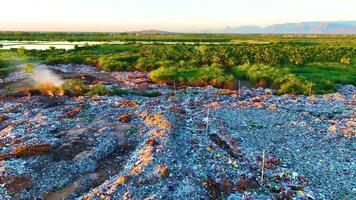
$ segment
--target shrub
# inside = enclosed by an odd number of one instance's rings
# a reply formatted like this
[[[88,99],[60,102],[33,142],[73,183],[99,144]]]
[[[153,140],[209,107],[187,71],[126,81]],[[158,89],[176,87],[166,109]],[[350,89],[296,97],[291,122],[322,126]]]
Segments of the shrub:
[[[111,92],[112,95],[122,96],[125,95],[134,95],[148,97],[157,97],[161,95],[162,94],[156,91],[136,91],[132,90],[122,89],[115,87],[113,87],[110,92]]]
[[[172,67],[164,68],[166,67],[161,67],[154,71],[150,72],[149,76],[154,82],[159,83],[174,84],[174,81],[181,85],[200,86],[212,85],[216,87],[223,87],[225,83],[230,83],[234,81],[234,77],[225,73],[223,69],[217,67],[209,66],[199,67]]]
[[[141,71],[150,71],[158,68],[156,61],[154,58],[139,58],[136,63],[136,64],[134,68]]]
[[[99,59],[98,63],[98,67],[107,71],[123,71],[127,70],[128,66],[129,65],[125,62],[117,61],[105,58],[106,57],[103,57]]]
[[[27,73],[34,73],[35,66],[32,64],[26,64],[23,69],[24,72]]]
[[[13,63],[10,62],[12,61],[0,59],[0,78],[7,76],[8,74],[14,71],[15,71],[15,67],[12,66]]]
[[[309,88],[308,84],[304,81],[299,79],[295,74],[291,73],[288,69],[280,67],[281,68],[271,66],[263,65],[243,65],[233,68],[233,73],[235,77],[248,80],[248,81],[257,86],[270,87],[277,89],[280,94],[284,93],[299,94],[309,94]]]
[[[112,87],[110,93],[111,91],[111,94],[119,96],[128,95],[129,93],[130,95],[129,90],[123,89],[116,87]]]
[[[107,56],[101,56],[98,60],[97,65],[98,67],[108,71],[120,71],[131,70],[129,63],[131,64],[137,61],[138,57],[139,56],[133,55],[111,55]]]
[[[64,62],[67,63],[77,64],[81,64],[85,63],[85,59],[86,61],[85,57],[84,57],[80,55],[70,55],[72,56],[68,56],[64,58]]]
[[[310,89],[308,84],[307,83],[300,80],[293,74],[289,74],[277,80],[276,82],[278,85],[278,93],[281,94],[287,93],[292,94],[308,94]]]
[[[92,86],[91,87],[87,93],[85,93],[89,96],[96,96],[94,95],[102,96],[109,95],[110,93],[110,92],[105,85],[101,84],[97,84]]]
[[[139,92],[135,92],[134,94],[139,96],[150,97],[156,97],[161,96],[161,93],[157,91],[141,91],[143,92],[137,91]]]
[[[3,77],[7,76],[7,75],[15,70],[15,68],[11,67],[3,67],[5,68],[0,68],[0,78]]]
[[[0,60],[0,68],[3,68],[8,66],[8,64],[5,60],[1,59]]]
[[[348,56],[343,56],[340,61],[341,64],[350,64],[351,62],[351,58]]]
[[[77,79],[71,79],[73,80],[68,80],[63,83],[63,88],[66,94],[75,95],[84,95],[87,90],[86,86],[84,84],[81,80]]]

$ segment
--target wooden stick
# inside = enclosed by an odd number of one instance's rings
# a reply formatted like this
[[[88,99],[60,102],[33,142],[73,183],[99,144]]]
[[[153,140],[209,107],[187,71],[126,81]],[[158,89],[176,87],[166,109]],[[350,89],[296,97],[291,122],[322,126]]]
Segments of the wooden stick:
[[[239,90],[238,93],[239,91],[239,96],[241,96],[241,81],[239,79]]]
[[[263,149],[262,161],[261,166],[261,182],[262,182],[264,178],[264,174],[265,160],[265,149]]]
[[[312,83],[310,83],[309,86],[310,86],[309,89],[309,98],[311,96],[312,90]]]
[[[176,81],[174,79],[174,95],[176,95]]]
[[[209,120],[210,109],[208,107],[207,118],[206,127],[206,131],[208,131],[209,125],[210,118]]]

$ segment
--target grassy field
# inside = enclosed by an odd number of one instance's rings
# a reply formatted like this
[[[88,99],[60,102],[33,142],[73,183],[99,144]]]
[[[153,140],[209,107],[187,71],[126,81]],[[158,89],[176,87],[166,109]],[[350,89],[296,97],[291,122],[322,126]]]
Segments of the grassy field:
[[[21,63],[34,62],[50,64],[89,64],[108,71],[128,71],[137,70],[149,72],[152,80],[158,83],[177,84],[185,86],[199,86],[212,85],[225,88],[234,88],[238,79],[247,81],[256,86],[276,88],[280,94],[289,93],[302,94],[335,92],[338,84],[356,84],[356,36],[352,35],[347,36],[305,35],[268,35],[186,34],[145,35],[127,34],[51,33],[6,33],[0,33],[0,40],[57,40],[80,41],[84,40],[107,41],[121,40],[132,41],[134,43],[121,45],[107,44],[92,46],[78,47],[72,50],[55,49],[43,50],[28,50],[22,49],[0,50],[0,76],[4,76],[13,70],[13,66]],[[219,44],[134,44],[136,40],[145,41],[151,41],[224,42]]]

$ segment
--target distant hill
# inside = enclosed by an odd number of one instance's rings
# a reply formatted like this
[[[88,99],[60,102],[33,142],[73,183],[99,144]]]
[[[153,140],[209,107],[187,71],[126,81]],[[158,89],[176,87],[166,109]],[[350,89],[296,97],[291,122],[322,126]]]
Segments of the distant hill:
[[[173,32],[166,31],[156,30],[144,30],[140,31],[135,31],[129,32],[127,33],[136,34],[140,34],[144,35],[153,34],[173,34]]]
[[[207,30],[202,32],[207,33],[269,33],[292,34],[356,34],[356,21],[341,21],[339,22],[311,22],[293,23],[289,23],[272,25],[264,27],[256,26],[251,26],[231,27],[227,26],[225,29],[217,30]]]

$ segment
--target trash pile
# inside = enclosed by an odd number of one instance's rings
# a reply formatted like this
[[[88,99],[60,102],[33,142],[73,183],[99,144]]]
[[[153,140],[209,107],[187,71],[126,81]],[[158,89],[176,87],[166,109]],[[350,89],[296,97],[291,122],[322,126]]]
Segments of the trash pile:
[[[243,88],[239,91],[218,89],[212,87],[175,89],[152,84],[144,73],[136,72],[123,72],[99,77],[110,83],[133,89],[153,89],[161,91],[163,95],[156,97],[147,97],[130,94],[121,96],[50,96],[38,95],[32,96],[0,95],[0,199],[175,199],[352,199],[356,194],[355,138],[356,134],[355,109],[356,103],[356,88],[350,85],[341,87],[338,93],[325,95],[302,96],[288,95],[276,96],[272,90],[260,88],[255,89]],[[77,72],[71,70],[71,66],[51,66],[65,76]],[[82,66],[81,74],[98,77],[98,71]],[[9,77],[19,77],[18,73]]]

